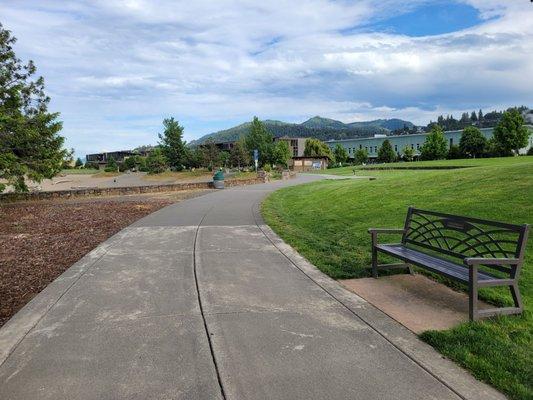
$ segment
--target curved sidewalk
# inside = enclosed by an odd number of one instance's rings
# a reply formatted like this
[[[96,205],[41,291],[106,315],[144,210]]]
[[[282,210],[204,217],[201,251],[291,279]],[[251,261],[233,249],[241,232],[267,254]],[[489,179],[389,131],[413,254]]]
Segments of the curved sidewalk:
[[[291,181],[233,188],[212,193],[167,207],[137,222],[108,240],[73,266],[34,299],[0,330],[0,399],[387,399],[499,399],[504,397],[443,358],[408,331],[363,300],[321,273],[287,245],[262,222],[257,206],[266,194],[282,186],[320,179],[316,176],[301,176]]]

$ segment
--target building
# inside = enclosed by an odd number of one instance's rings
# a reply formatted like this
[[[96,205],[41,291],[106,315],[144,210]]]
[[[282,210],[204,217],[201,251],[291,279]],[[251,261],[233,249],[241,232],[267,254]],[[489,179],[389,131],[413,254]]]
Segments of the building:
[[[329,160],[328,157],[313,157],[297,156],[289,160],[289,168],[297,172],[301,172],[315,170],[323,170],[327,169]]]
[[[373,159],[377,158],[378,150],[386,138],[391,143],[392,147],[397,154],[401,155],[403,149],[407,146],[414,150],[416,156],[420,156],[420,150],[425,140],[429,133],[422,133],[418,134],[386,136],[381,135],[367,138],[359,138],[327,141],[328,146],[333,150],[338,143],[345,148],[350,158],[354,158],[356,150],[367,149],[369,159]],[[448,144],[448,148],[452,145],[458,145],[462,134],[462,130],[456,130],[443,132]],[[484,136],[488,139],[492,138],[494,128],[481,128],[480,130]],[[524,153],[533,145],[533,138],[530,134],[529,145],[519,152]],[[531,131],[533,127],[529,126],[528,127]]]
[[[207,147],[212,143],[221,151],[226,151],[228,152],[232,150],[235,145],[236,141],[217,142],[207,141],[197,146],[200,147]]]
[[[284,137],[279,137],[274,139],[274,141],[283,141],[287,142],[292,152],[292,156],[295,157],[303,157],[304,155],[305,143],[307,139],[308,138],[303,138],[283,136]]]
[[[105,167],[112,157],[117,163],[123,162],[127,158],[132,156],[139,155],[144,157],[148,156],[152,149],[151,147],[136,151],[132,150],[127,150],[108,152],[89,154],[86,155],[86,162],[96,164],[101,168]]]

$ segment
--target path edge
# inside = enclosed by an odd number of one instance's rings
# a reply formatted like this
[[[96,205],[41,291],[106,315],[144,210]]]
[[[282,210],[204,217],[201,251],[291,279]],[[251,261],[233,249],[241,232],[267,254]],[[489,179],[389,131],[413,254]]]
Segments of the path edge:
[[[75,263],[68,268],[48,285],[9,319],[0,329],[0,366],[2,366],[13,352],[26,336],[59,300],[78,280],[84,273],[102,257],[127,233],[125,228],[117,233],[105,240]]]
[[[300,270],[363,321],[375,330],[399,350],[461,397],[467,399],[501,400],[507,397],[489,385],[476,379],[468,371],[436,351],[433,347],[419,339],[417,335],[412,332],[395,320],[353,292],[345,288],[339,283],[322,272],[282,239],[267,225],[262,221],[258,225],[268,239]]]

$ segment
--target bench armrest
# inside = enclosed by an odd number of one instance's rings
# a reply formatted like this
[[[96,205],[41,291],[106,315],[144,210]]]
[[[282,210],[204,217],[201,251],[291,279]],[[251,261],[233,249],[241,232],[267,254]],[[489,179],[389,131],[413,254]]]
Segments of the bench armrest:
[[[518,259],[512,258],[483,258],[471,257],[463,259],[463,263],[470,266],[473,265],[478,265],[482,264],[487,265],[513,265],[521,263]]]
[[[383,228],[369,228],[368,231],[368,233],[373,234],[375,233],[376,234],[382,233],[387,234],[404,234],[404,229]]]

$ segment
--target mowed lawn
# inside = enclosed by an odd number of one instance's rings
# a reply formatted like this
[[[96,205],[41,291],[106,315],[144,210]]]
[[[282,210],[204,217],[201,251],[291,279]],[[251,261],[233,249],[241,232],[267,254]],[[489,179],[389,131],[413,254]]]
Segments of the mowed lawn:
[[[470,168],[447,170],[417,170],[355,171],[360,174],[377,176],[377,180],[328,180],[282,189],[269,196],[262,205],[262,212],[268,224],[284,239],[325,273],[336,279],[370,276],[370,238],[367,232],[368,227],[402,227],[407,208],[411,205],[421,208],[519,224],[533,223],[533,156],[468,161]],[[426,332],[420,336],[447,356],[469,369],[476,377],[493,385],[514,399],[533,399],[533,237],[526,250],[526,262],[521,272],[520,287],[526,310],[522,316],[499,317],[474,323],[465,323],[451,330],[439,332]],[[497,305],[512,305],[510,294],[503,288],[482,290],[480,297]],[[352,167],[324,171],[349,175],[353,174]],[[459,166],[465,160],[452,160]],[[398,239],[390,236],[391,242]]]

